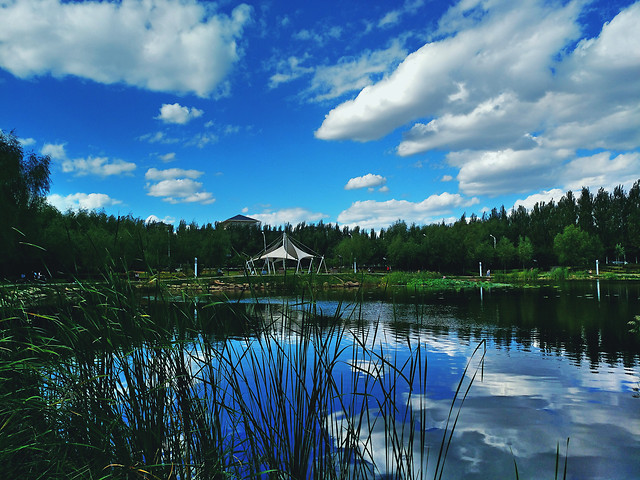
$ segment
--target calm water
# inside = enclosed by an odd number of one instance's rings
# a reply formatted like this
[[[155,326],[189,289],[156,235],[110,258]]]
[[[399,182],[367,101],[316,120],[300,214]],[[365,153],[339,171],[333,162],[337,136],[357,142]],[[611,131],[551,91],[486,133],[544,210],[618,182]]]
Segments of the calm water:
[[[552,288],[473,290],[439,293],[405,292],[365,293],[358,300],[327,298],[317,301],[317,307],[329,315],[339,309],[352,329],[386,357],[400,363],[407,354],[407,345],[421,343],[427,348],[427,390],[425,395],[413,395],[410,403],[417,409],[426,409],[426,440],[430,456],[427,469],[433,468],[454,394],[467,363],[477,345],[484,339],[487,349],[483,370],[473,383],[461,411],[444,469],[444,478],[516,478],[514,460],[521,478],[555,478],[556,448],[560,447],[560,479],[568,440],[568,478],[581,479],[640,478],[640,339],[629,333],[628,321],[640,313],[640,283],[584,282]],[[385,450],[385,426],[375,425],[371,438],[373,458],[381,474],[392,471]],[[354,367],[346,358],[342,368],[348,370]]]

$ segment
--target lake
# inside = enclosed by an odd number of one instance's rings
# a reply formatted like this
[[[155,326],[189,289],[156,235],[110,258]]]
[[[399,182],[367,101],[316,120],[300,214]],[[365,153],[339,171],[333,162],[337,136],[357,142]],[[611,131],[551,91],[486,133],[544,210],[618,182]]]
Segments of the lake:
[[[399,423],[423,432],[421,458],[413,445],[414,472],[426,463],[427,478],[433,478],[448,417],[450,433],[454,417],[448,413],[469,359],[481,342],[487,347],[483,363],[473,362],[466,378],[477,372],[472,384],[464,383],[454,406],[454,416],[459,414],[446,456],[442,478],[516,478],[516,468],[520,478],[554,478],[557,469],[561,479],[567,454],[567,479],[640,478],[640,368],[640,336],[630,335],[628,322],[640,312],[640,283],[593,282],[571,282],[556,287],[479,289],[439,292],[397,290],[321,295],[315,302],[315,308],[331,318],[339,310],[347,328],[384,362],[401,364],[409,357],[408,346],[423,345],[427,388],[410,390],[406,382],[400,381],[393,393],[400,401],[405,419],[407,407],[412,411],[412,420]],[[394,474],[398,468],[388,448],[390,427],[387,421],[372,422],[377,414],[368,402],[370,435],[361,441],[377,477]],[[379,364],[363,357],[356,360],[348,349],[334,374],[364,382],[364,377],[385,376]],[[294,306],[295,300],[262,299],[271,318],[283,302]],[[296,334],[287,333],[283,338],[292,344],[301,341]],[[335,443],[340,435],[339,427],[330,432]],[[468,386],[468,392],[462,406],[460,402]],[[299,304],[299,311],[309,308]]]
[[[50,297],[59,300],[37,313],[7,306],[0,353],[0,373],[13,381],[0,384],[0,416],[8,420],[2,426],[22,448],[4,447],[0,452],[16,472],[68,471],[123,474],[131,468],[152,472],[156,478],[213,478],[221,474],[244,478],[411,478],[466,479],[565,478],[576,479],[640,478],[640,335],[630,333],[629,321],[640,314],[640,282],[575,281],[553,286],[432,291],[403,288],[326,290],[295,297],[177,297],[157,289],[152,296],[125,283],[121,286],[93,286]]]

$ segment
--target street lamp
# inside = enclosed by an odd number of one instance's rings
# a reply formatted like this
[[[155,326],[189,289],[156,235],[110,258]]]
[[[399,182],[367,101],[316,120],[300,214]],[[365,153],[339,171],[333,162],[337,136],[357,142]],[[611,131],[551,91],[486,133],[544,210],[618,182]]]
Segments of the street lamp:
[[[495,236],[494,236],[491,234],[488,235],[493,238],[494,250],[496,247],[496,240]]]

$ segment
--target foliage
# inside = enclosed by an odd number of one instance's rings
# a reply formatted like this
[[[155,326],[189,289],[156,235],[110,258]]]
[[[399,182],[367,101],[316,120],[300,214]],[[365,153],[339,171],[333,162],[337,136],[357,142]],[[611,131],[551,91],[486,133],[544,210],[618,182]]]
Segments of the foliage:
[[[556,267],[551,270],[551,271],[549,275],[550,278],[554,280],[559,281],[568,279],[569,275],[569,272],[567,267]]]
[[[554,250],[561,264],[565,265],[584,266],[598,258],[601,249],[596,239],[573,224],[565,227],[562,233],[557,234],[554,238]]]
[[[441,476],[462,405],[477,374],[482,371],[486,347],[482,340],[467,364],[457,387],[439,446],[429,458],[424,433],[416,433],[413,426],[427,424],[426,391],[426,345],[408,337],[410,358],[394,358],[375,348],[376,338],[363,337],[360,329],[349,330],[347,320],[358,321],[339,307],[334,315],[322,316],[308,303],[299,315],[284,305],[214,303],[204,306],[187,297],[175,301],[159,288],[152,297],[142,298],[133,284],[113,274],[96,286],[79,283],[73,291],[59,297],[54,314],[32,313],[26,305],[2,303],[0,337],[0,460],[6,478],[100,478],[104,479],[169,478],[371,478],[377,473],[371,434],[377,423],[385,426],[385,463],[394,465],[394,478],[424,478],[426,461],[435,462],[435,477]],[[353,367],[340,374],[337,367],[345,361]]]
[[[520,206],[508,212],[504,207],[495,208],[481,217],[464,215],[452,224],[409,225],[402,220],[381,231],[344,227],[326,223],[273,226],[223,226],[215,222],[202,225],[180,221],[178,225],[150,222],[130,216],[113,216],[101,211],[59,211],[43,202],[49,187],[49,158],[25,153],[15,135],[2,133],[0,139],[0,195],[3,207],[0,211],[0,247],[4,253],[0,260],[0,279],[31,281],[38,272],[50,277],[67,279],[100,276],[106,264],[124,274],[165,271],[192,276],[196,257],[201,272],[241,273],[247,258],[258,253],[286,232],[303,245],[325,257],[326,264],[335,271],[352,269],[354,261],[359,270],[385,271],[394,270],[438,272],[442,274],[475,274],[481,261],[484,272],[534,267],[546,270],[554,265],[585,266],[598,258],[604,267],[605,258],[635,261],[640,257],[640,179],[626,194],[620,185],[610,193],[601,188],[595,196],[585,187],[576,198],[570,190],[557,202],[537,202],[530,211]]]
[[[33,153],[25,155],[21,144],[13,132],[7,134],[0,129],[0,248],[2,252],[0,259],[0,277],[16,269],[22,263],[31,263],[30,259],[37,256],[37,249],[30,243],[32,237],[40,228],[38,224],[38,212],[50,187],[50,158],[46,156],[39,156]]]
[[[512,272],[504,273],[497,272],[493,277],[494,281],[502,283],[532,283],[537,281],[540,277],[540,273],[538,269],[525,269]]]

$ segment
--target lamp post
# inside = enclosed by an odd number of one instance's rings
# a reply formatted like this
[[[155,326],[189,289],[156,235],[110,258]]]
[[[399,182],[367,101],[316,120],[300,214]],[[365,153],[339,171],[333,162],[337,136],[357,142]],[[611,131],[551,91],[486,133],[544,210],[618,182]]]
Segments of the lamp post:
[[[494,236],[491,234],[488,235],[491,237],[492,237],[494,246],[494,250],[496,247],[496,240],[495,236]]]

